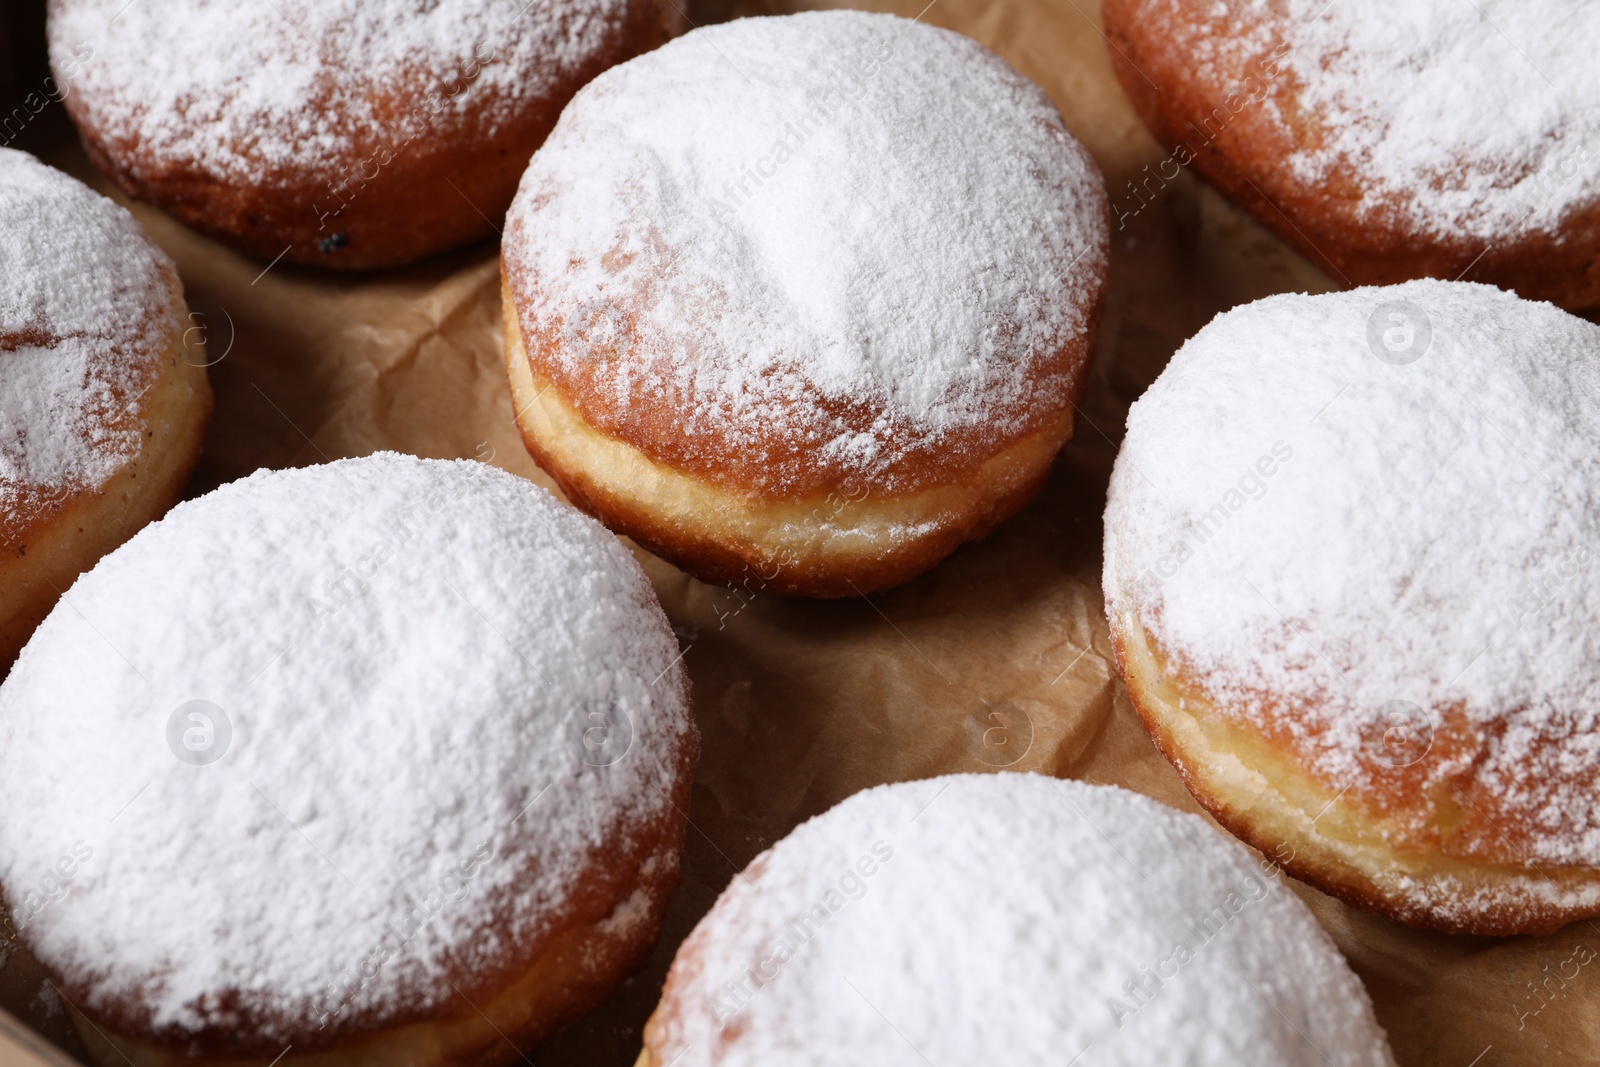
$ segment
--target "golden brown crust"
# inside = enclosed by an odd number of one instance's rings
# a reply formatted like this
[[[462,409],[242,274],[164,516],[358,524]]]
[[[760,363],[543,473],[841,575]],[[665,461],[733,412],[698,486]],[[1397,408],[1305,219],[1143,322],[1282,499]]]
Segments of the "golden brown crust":
[[[539,322],[512,294],[537,292],[540,281],[508,255],[502,257],[503,300],[517,312],[515,324],[536,377],[554,383],[562,398],[593,428],[632,447],[651,460],[694,477],[738,497],[778,480],[785,500],[821,499],[832,493],[852,495],[864,489],[824,460],[829,442],[807,437],[779,412],[761,423],[735,417],[701,427],[692,435],[683,433],[683,405],[703,402],[688,392],[617,406],[610,354],[592,339],[588,342],[595,358],[575,361],[562,357],[581,328],[558,318]],[[945,431],[936,442],[923,441],[911,426],[890,435],[884,444],[897,458],[890,469],[877,477],[876,484],[891,483],[897,496],[969,480],[997,455],[1057,426],[1063,413],[1053,404],[1035,403],[1020,412],[997,413],[989,424]],[[1107,282],[1104,270],[1090,270],[1080,284],[1072,262],[1060,261],[1059,277],[1083,288],[1072,301],[1084,309],[1084,326],[1055,352],[1041,353],[1028,364],[1022,395],[1060,397],[1056,384],[1066,382],[1069,402],[1080,402],[1085,389]],[[861,399],[828,401],[808,397],[855,431],[867,433],[881,421],[882,412]],[[696,366],[701,356],[692,350],[653,354],[655,375],[667,390],[681,389],[679,365]],[[637,333],[628,307],[612,304],[610,313],[623,320],[619,333],[629,345]],[[1109,210],[1096,182],[1093,201],[1081,210],[1107,219]],[[1098,258],[1099,264],[1109,261],[1108,236]]]
[[[530,158],[552,129],[566,103],[584,85],[606,69],[664,43],[670,30],[663,9],[652,0],[635,0],[626,23],[600,48],[541,98],[525,104],[490,130],[487,113],[506,109],[488,93],[474,99],[471,111],[455,130],[429,129],[397,151],[380,140],[357,144],[329,168],[282,168],[251,183],[222,180],[198,166],[160,157],[146,147],[129,142],[122,131],[101,129],[81,92],[63,98],[92,162],[132,197],[152,203],[191,228],[258,258],[349,269],[399,266],[497,233]]]
[[[32,633],[77,576],[177,502],[198,458],[213,404],[199,342],[186,339],[187,311],[174,279],[175,305],[164,311],[172,323],[165,352],[123,354],[149,365],[151,383],[139,400],[138,413],[122,412],[122,419],[138,425],[143,435],[139,452],[97,489],[26,492],[0,529],[0,677],[6,672]]]
[[[1427,234],[1408,224],[1398,210],[1363,212],[1359,174],[1343,171],[1337,180],[1343,185],[1303,183],[1283,162],[1299,147],[1323,142],[1319,116],[1304,113],[1298,102],[1301,87],[1287,68],[1265,82],[1276,109],[1252,105],[1233,110],[1224,103],[1272,55],[1242,56],[1227,83],[1209,81],[1205,67],[1192,61],[1215,38],[1244,39],[1251,29],[1287,18],[1269,8],[1258,15],[1234,3],[1208,21],[1194,6],[1178,8],[1194,17],[1175,17],[1161,0],[1104,0],[1104,29],[1117,78],[1150,130],[1185,166],[1187,154],[1201,175],[1311,261],[1350,285],[1389,284],[1425,276],[1487,283],[1573,310],[1600,306],[1600,202],[1564,218],[1560,235],[1530,229],[1489,242],[1457,233]]]
[[[752,591],[823,597],[857,596],[893,587],[931,568],[965,541],[981,538],[1028,503],[1042,487],[1060,447],[1070,438],[1074,423],[1072,408],[1058,412],[1032,433],[1004,443],[980,465],[908,493],[885,498],[826,487],[803,496],[779,499],[725,488],[726,478],[706,478],[696,466],[681,466],[592,427],[564,390],[534,369],[549,362],[529,359],[511,289],[503,285],[507,367],[516,421],[531,455],[560,485],[570,500],[614,529],[703,580],[745,587]],[[1080,342],[1084,364],[1093,339],[1093,327]]]
[[[1514,822],[1499,824],[1501,855],[1487,859],[1450,846],[1451,837],[1471,819],[1493,822],[1480,808],[1494,802],[1488,795],[1440,804],[1441,796],[1417,793],[1418,774],[1364,781],[1362,790],[1341,789],[1309,773],[1284,741],[1222,712],[1161,655],[1150,634],[1125,611],[1112,614],[1109,625],[1117,662],[1141,721],[1159,750],[1178,770],[1191,794],[1228,830],[1272,858],[1293,875],[1350,904],[1416,926],[1449,932],[1499,936],[1547,933],[1573,920],[1600,915],[1600,871],[1582,867],[1543,867],[1520,861]]]

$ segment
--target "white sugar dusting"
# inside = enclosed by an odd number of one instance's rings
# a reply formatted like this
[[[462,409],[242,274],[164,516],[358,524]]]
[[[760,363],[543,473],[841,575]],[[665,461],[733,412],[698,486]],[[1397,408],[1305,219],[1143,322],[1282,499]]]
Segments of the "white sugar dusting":
[[[84,994],[91,1012],[120,1004],[172,1039],[207,1029],[284,1042],[460,1005],[452,983],[475,1000],[504,968],[524,965],[576,906],[617,934],[642,920],[640,901],[586,874],[592,864],[653,866],[642,832],[670,809],[669,777],[695,739],[677,645],[642,570],[615,538],[528,481],[476,463],[429,461],[389,453],[307,469],[260,473],[179,507],[98,563],[38,630],[0,690],[0,807],[29,814],[0,824],[0,882],[13,905],[80,839],[90,852],[65,895],[29,913],[21,934],[46,967]],[[210,757],[204,722],[179,709],[197,699],[222,758],[201,766],[177,757],[192,746]]]
[[[1300,87],[1295,101],[1301,115],[1278,115],[1286,125],[1309,121],[1318,136],[1303,140],[1283,163],[1306,181],[1361,188],[1359,207],[1376,215],[1395,212],[1425,232],[1495,241],[1525,229],[1561,237],[1563,224],[1576,210],[1592,208],[1600,194],[1600,94],[1594,78],[1595,53],[1600,46],[1600,7],[1585,0],[1333,0],[1244,0],[1242,19],[1254,32],[1234,35],[1201,52],[1196,61],[1219,72],[1238,66],[1238,56],[1258,54],[1286,41],[1294,48],[1288,64]]]
[[[1106,511],[1105,589],[1112,618],[1131,612],[1207,697],[1255,724],[1287,722],[1303,760],[1327,781],[1361,792],[1382,759],[1383,708],[1399,700],[1420,708],[1423,735],[1460,720],[1468,731],[1464,748],[1400,754],[1432,788],[1482,787],[1530,839],[1523,863],[1600,864],[1600,812],[1593,799],[1600,737],[1600,326],[1480,284],[1419,281],[1321,296],[1279,295],[1224,313],[1188,342],[1131,412]]]
[[[166,312],[176,282],[169,260],[148,241],[128,212],[64,174],[19,151],[0,149],[0,519],[37,494],[97,488],[138,451],[141,435],[137,421],[138,397],[166,349],[172,324]]]
[[[1242,846],[1199,819],[1123,789],[1023,774],[951,776],[870,789],[799,827],[734,880],[679,952],[651,1038],[657,1061],[682,1067],[865,1062],[900,1067],[977,1063],[1147,1065],[1154,1050],[1178,1050],[1191,1067],[1380,1067],[1394,1062],[1362,986],[1302,902]]]
[[[856,11],[745,19],[696,31],[604,74],[579,94],[530,166],[508,220],[505,260],[525,334],[549,330],[562,339],[559,369],[603,395],[608,416],[624,427],[668,412],[682,447],[738,457],[770,489],[807,472],[826,478],[869,477],[891,487],[898,464],[1034,427],[1065,406],[1074,375],[1056,355],[1085,331],[1106,265],[1106,206],[1099,172],[1040,90],[970,39],[902,19]]]
[[[136,0],[62,0],[51,5],[51,64],[96,128],[127,152],[156,154],[164,169],[190,169],[217,180],[270,183],[282,176],[326,168],[331,183],[352,177],[329,168],[378,146],[400,144],[410,130],[440,126],[485,137],[587,63],[611,39],[633,5],[632,0]]]

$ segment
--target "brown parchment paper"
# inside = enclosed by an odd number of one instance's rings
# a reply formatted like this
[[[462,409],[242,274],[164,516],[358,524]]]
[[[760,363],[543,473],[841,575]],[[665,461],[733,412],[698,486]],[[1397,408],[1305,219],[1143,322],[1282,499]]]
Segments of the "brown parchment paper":
[[[1141,730],[1112,665],[1098,582],[1103,494],[1127,409],[1181,343],[1220,310],[1278,291],[1332,289],[1332,282],[1188,174],[1167,181],[1155,167],[1165,154],[1143,129],[1114,82],[1098,25],[1098,0],[919,0],[863,4],[961,31],[992,47],[1047,90],[1103,168],[1117,217],[1112,279],[1092,385],[1078,430],[1038,502],[982,543],[966,547],[925,577],[869,600],[813,602],[754,597],[704,585],[640,553],[684,649],[705,746],[693,800],[683,879],[651,963],[596,1011],[537,1052],[539,1064],[630,1065],[675,948],[738,870],[800,821],[873,784],[959,771],[1030,770],[1128,786],[1185,810],[1199,810]],[[247,260],[190,233],[151,209],[135,205],[139,219],[176,260],[209,342],[217,410],[191,496],[262,467],[302,465],[389,448],[435,457],[477,457],[553,487],[525,454],[516,432],[501,362],[496,249],[484,246],[396,272],[336,275]],[[1498,940],[1425,934],[1358,911],[1293,882],[1364,979],[1402,1065],[1600,1062],[1600,966],[1586,966],[1600,948],[1600,927],[1580,922],[1551,937]],[[76,1057],[82,1053],[32,961],[17,953],[0,973],[0,1002]],[[94,180],[81,155],[68,151],[53,161]],[[1182,1050],[1151,1047],[1150,1063],[1181,1061]],[[787,11],[778,3],[741,6],[733,14]]]

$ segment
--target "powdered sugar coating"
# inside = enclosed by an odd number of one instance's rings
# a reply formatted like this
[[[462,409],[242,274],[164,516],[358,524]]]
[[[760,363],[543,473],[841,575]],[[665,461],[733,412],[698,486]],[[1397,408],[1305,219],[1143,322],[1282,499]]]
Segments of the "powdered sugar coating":
[[[977,43],[955,34],[890,16],[841,11],[752,19],[701,29],[604,74],[579,93],[527,171],[506,227],[505,264],[524,336],[557,337],[552,373],[591,422],[654,455],[670,448],[705,456],[710,467],[737,466],[740,487],[781,492],[806,480],[894,489],[912,464],[934,458],[975,463],[1064,408],[1083,368],[1060,354],[1088,330],[1106,269],[1108,225],[1100,173],[1042,92]]]
[[[737,877],[680,951],[648,1038],[655,1062],[679,1067],[861,1063],[923,1067],[928,1063],[1149,1064],[1153,1050],[1180,1050],[1191,1067],[1377,1065],[1393,1063],[1362,987],[1304,905],[1243,848],[1198,819],[1122,789],[1024,774],[950,776],[870,789],[800,826]]]
[[[1375,795],[1402,770],[1427,796],[1446,795],[1488,815],[1486,825],[1461,827],[1447,844],[1459,854],[1523,865],[1600,864],[1600,810],[1594,805],[1600,756],[1600,567],[1594,566],[1600,498],[1600,326],[1480,284],[1421,281],[1321,296],[1280,295],[1224,313],[1186,344],[1131,412],[1106,511],[1105,591],[1113,620],[1129,613],[1221,713],[1268,731],[1287,731],[1294,758],[1354,803]],[[1433,748],[1385,760],[1383,710],[1397,700],[1419,709],[1416,727]]]
[[[621,933],[637,918],[630,885],[610,886],[595,870],[678,862],[640,834],[670,810],[672,785],[692,761],[695,737],[677,645],[640,567],[610,534],[527,481],[477,463],[429,461],[389,453],[312,468],[259,473],[176,508],[81,577],[35,635],[0,690],[0,805],[25,815],[0,825],[0,880],[32,950],[80,1006],[125,1026],[148,1026],[175,1040],[204,1029],[237,1041],[314,1043],[337,1033],[467,1010],[455,989],[477,1002],[529,964],[547,936],[586,908]],[[220,759],[200,766],[182,760],[191,700],[206,700]],[[78,843],[89,848],[64,897],[33,908],[27,894]]]
[[[148,240],[128,211],[20,150],[0,149],[0,516],[8,520],[29,502],[99,487],[138,453],[144,431],[138,419],[140,393],[150,385],[170,342],[177,280],[169,259]]]
[[[1210,34],[1195,50],[1193,62],[1226,84],[1246,60],[1288,43],[1293,93],[1264,101],[1298,145],[1282,163],[1306,182],[1338,190],[1376,220],[1397,214],[1413,228],[1444,237],[1495,240],[1520,231],[1560,235],[1566,218],[1600,200],[1600,93],[1593,76],[1594,54],[1600,46],[1600,8],[1583,0],[1441,0],[1238,0],[1226,14],[1227,34]]]
[[[304,171],[326,172],[330,184],[349,179],[348,162],[405,139],[403,131],[419,124],[490,137],[530,102],[543,100],[603,45],[630,8],[629,0],[137,0],[51,0],[50,22],[51,63],[90,125],[131,162],[153,157],[159,170],[191,171],[224,182],[287,184]]]

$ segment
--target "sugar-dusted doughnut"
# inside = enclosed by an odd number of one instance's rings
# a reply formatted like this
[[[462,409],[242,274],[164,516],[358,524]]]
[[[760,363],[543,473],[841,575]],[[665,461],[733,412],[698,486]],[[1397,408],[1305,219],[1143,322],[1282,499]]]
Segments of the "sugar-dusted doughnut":
[[[1105,30],[1119,79],[1150,128],[1174,153],[1113,193],[1118,219],[1134,215],[1188,164],[1306,255],[1350,284],[1390,283],[1426,276],[1487,282],[1571,308],[1600,306],[1600,92],[1592,71],[1600,42],[1600,7],[1582,0],[1407,0],[1402,4],[1379,0],[1105,0]]]
[[[1171,1054],[1192,1067],[1383,1067],[1394,1062],[1363,987],[1308,910],[1270,866],[1199,818],[1119,788],[1024,774],[958,775],[880,787],[856,795],[793,831],[736,878],[680,949],[646,1033],[640,1067],[762,1067],[766,1065],[1093,1064],[1141,1067]]]
[[[70,177],[21,152],[0,148],[0,676],[33,630],[80,572],[175,503],[197,459],[211,407],[202,338],[188,314],[174,266],[146,237],[129,213]]]
[[[1279,295],[1222,314],[1186,344],[1131,412],[1106,507],[1104,589],[1118,662],[1147,729],[1201,802],[1226,826],[1328,892],[1418,926],[1491,934],[1542,932],[1600,910],[1600,567],[1596,566],[1600,455],[1600,326],[1486,286],[1427,280],[1321,296]]]
[[[469,461],[429,461],[387,453],[298,470],[259,473],[180,506],[99,562],[37,631],[0,690],[0,810],[0,884],[19,933],[66,1000],[86,1046],[101,1064],[310,1063],[490,1064],[507,1062],[599,1000],[644,959],[676,879],[698,742],[677,644],[641,568],[611,534],[522,478]]]
[[[131,195],[147,200],[200,231],[263,259],[357,268],[398,265],[494,233],[530,156],[578,88],[601,71],[665,40],[672,8],[653,0],[251,0],[240,3],[183,0],[49,0],[51,66],[92,160]]]
[[[1074,400],[1084,387],[1108,261],[1107,207],[1099,172],[1043,92],[972,40],[902,18],[841,11],[736,21],[691,32],[664,48],[606,72],[577,96],[525,175],[503,241],[508,368],[517,418],[530,451],[578,504],[698,577],[777,592],[843,597],[903,582],[1018,510],[1037,492],[1074,424]]]

